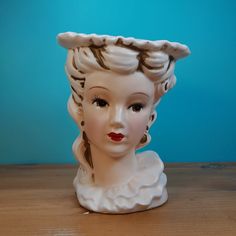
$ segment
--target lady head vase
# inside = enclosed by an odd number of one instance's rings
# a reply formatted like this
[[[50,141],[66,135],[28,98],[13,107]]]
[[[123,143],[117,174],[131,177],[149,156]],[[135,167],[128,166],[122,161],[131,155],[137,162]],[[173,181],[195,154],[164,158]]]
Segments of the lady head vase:
[[[77,174],[73,182],[79,202],[83,207],[96,212],[111,213],[126,213],[145,210],[159,206],[166,202],[168,197],[166,188],[167,178],[163,172],[164,166],[158,155],[151,150],[136,154],[136,150],[145,146],[151,141],[149,130],[157,115],[155,108],[164,94],[175,85],[176,79],[174,73],[174,67],[177,59],[187,56],[189,52],[188,47],[182,44],[165,41],[151,41],[129,38],[93,34],[89,35],[66,32],[58,35],[59,44],[68,49],[68,56],[66,64],[66,71],[71,87],[71,95],[68,102],[68,110],[80,129],[80,134],[73,144],[73,151],[80,164]]]

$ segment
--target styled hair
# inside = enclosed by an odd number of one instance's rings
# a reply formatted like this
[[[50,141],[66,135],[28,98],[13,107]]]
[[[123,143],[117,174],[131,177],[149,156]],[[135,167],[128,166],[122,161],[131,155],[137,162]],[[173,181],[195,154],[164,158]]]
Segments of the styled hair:
[[[121,74],[131,74],[137,71],[141,72],[154,83],[155,90],[154,107],[165,93],[175,85],[176,79],[174,71],[176,60],[189,54],[189,50],[187,46],[177,43],[173,43],[166,41],[151,41],[120,37],[115,37],[104,35],[99,36],[94,34],[91,35],[79,34],[69,32],[58,35],[58,42],[64,47],[68,48],[68,54],[65,68],[67,76],[69,80],[71,88],[71,95],[68,102],[68,110],[81,129],[80,113],[82,108],[83,94],[87,75],[95,71],[112,71]],[[88,150],[89,145],[85,132],[82,139],[80,135],[75,141],[73,145],[73,150],[76,156],[83,168],[92,174],[92,161],[91,156]]]

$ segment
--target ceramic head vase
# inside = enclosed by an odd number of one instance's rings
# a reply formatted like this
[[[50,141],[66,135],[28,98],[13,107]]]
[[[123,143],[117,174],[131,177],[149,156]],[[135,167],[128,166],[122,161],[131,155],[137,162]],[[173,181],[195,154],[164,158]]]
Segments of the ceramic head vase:
[[[148,132],[157,115],[155,108],[164,94],[175,85],[176,79],[174,73],[174,67],[177,60],[188,55],[189,51],[188,47],[182,44],[165,41],[151,41],[129,38],[90,34],[90,35],[67,32],[58,35],[58,41],[60,45],[68,49],[68,56],[66,64],[66,71],[71,87],[71,95],[68,102],[68,110],[80,129],[80,134],[73,144],[73,151],[80,164],[77,174],[73,182],[79,202],[82,206],[92,211],[106,213],[127,213],[141,211],[159,206],[166,202],[168,197],[166,188],[167,178],[163,172],[164,166],[158,155],[151,150],[136,154],[136,150],[148,144],[151,138]]]

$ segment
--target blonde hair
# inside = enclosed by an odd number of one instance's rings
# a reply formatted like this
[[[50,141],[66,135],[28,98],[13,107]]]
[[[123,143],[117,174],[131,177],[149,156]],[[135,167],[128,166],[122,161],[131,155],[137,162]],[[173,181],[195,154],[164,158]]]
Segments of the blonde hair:
[[[82,109],[83,92],[86,81],[86,76],[95,71],[107,71],[109,70],[121,74],[131,74],[138,70],[143,73],[154,83],[155,89],[155,102],[154,107],[159,101],[162,95],[174,86],[176,82],[176,78],[174,74],[174,69],[176,60],[189,54],[189,49],[184,45],[176,43],[171,43],[167,41],[147,41],[130,38],[117,37],[107,36],[89,35],[70,33],[59,34],[58,39],[60,44],[68,49],[68,54],[66,66],[66,73],[70,83],[72,96],[71,94],[68,103],[68,108],[69,112],[81,129],[82,128],[81,124],[80,113]],[[86,140],[86,135],[85,132],[82,139],[80,135],[75,141],[73,145],[73,150],[83,169],[90,173],[92,176],[92,161],[91,156],[88,152],[88,143]]]
[[[130,48],[119,46],[109,45],[104,47],[84,47],[69,49],[66,67],[66,71],[72,90],[72,95],[75,103],[80,104],[83,97],[83,89],[87,74],[97,70],[103,71],[110,70],[122,74],[131,74],[136,71],[140,71],[146,75],[155,85],[155,99],[157,101],[165,93],[175,85],[176,79],[174,74],[175,60],[173,57],[161,51],[154,52],[144,51],[138,51]]]

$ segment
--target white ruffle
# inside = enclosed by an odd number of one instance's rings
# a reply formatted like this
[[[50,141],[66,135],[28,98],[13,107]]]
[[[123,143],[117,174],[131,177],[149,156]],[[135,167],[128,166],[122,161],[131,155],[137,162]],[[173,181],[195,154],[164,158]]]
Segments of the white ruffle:
[[[116,45],[120,40],[125,45],[129,46],[131,45],[141,50],[156,51],[162,51],[174,57],[176,60],[183,57],[187,56],[190,52],[189,48],[186,45],[175,42],[170,42],[166,40],[148,40],[138,39],[130,37],[116,36],[104,35],[90,34],[86,34],[71,32],[64,32],[66,33],[61,33],[57,35],[57,39],[59,44],[64,47],[70,49],[80,47],[88,47],[94,45],[100,47],[104,45]]]
[[[127,182],[123,184],[104,188],[94,185],[83,183],[85,182],[80,179],[85,177],[80,168],[74,180],[74,184],[79,202],[84,207],[92,211],[106,213],[127,213],[141,211],[162,205],[168,199],[166,188],[167,179],[165,174],[163,172],[164,167],[163,163],[157,154],[152,151],[147,151],[136,155],[138,162],[138,166],[139,168],[136,174]]]

